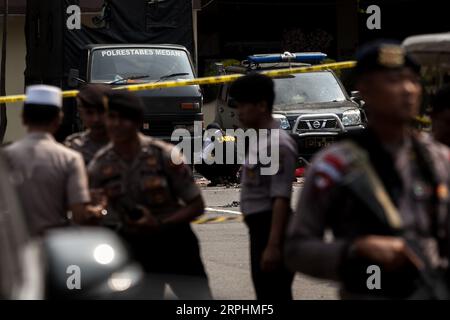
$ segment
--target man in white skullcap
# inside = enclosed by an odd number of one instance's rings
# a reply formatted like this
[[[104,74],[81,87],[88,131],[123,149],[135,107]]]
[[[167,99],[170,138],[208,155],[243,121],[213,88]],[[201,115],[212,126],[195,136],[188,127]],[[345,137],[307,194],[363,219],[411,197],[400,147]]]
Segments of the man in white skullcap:
[[[27,219],[31,235],[41,235],[50,228],[65,226],[71,224],[67,213],[71,210],[74,223],[88,223],[100,215],[99,210],[95,210],[89,205],[90,199],[87,176],[83,160],[80,154],[56,142],[53,135],[58,129],[62,120],[62,93],[59,88],[45,85],[34,85],[27,88],[22,117],[24,124],[27,128],[27,135],[22,139],[12,144],[4,149],[5,153],[13,171],[14,180],[17,184],[18,190]]]

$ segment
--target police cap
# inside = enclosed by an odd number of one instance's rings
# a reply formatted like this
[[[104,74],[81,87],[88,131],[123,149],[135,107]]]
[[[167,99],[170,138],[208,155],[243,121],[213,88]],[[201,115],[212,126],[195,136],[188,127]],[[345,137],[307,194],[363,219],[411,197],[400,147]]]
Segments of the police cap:
[[[112,90],[109,86],[101,84],[87,84],[81,88],[77,97],[79,101],[79,106],[83,108],[94,109],[101,111],[104,111],[103,97],[107,95]]]
[[[420,67],[414,60],[405,50],[398,41],[392,40],[375,40],[377,41],[370,42],[364,45],[357,51],[356,56],[357,64],[355,68],[355,74],[358,76],[375,71],[390,70],[396,70],[409,67],[415,74],[420,74]]]
[[[114,90],[105,96],[104,101],[105,109],[107,112],[114,111],[119,113],[120,117],[130,120],[136,123],[140,123],[143,121],[144,111],[144,106],[141,98],[130,92],[121,90]]]

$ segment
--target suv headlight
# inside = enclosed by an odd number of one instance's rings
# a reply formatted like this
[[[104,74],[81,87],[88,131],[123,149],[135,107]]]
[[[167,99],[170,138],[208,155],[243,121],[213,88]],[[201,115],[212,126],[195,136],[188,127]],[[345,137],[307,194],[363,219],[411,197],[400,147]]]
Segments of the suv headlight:
[[[290,129],[290,125],[288,120],[284,115],[274,114],[273,115],[274,119],[280,122],[280,128],[284,130],[288,130]]]
[[[342,124],[345,126],[352,126],[361,124],[361,114],[359,110],[348,110],[343,113],[342,122]]]

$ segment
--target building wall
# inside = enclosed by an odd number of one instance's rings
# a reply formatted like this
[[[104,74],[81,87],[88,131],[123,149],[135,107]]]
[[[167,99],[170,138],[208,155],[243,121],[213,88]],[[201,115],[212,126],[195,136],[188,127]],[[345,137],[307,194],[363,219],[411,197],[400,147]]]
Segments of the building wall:
[[[26,50],[25,35],[25,16],[10,16],[8,20],[8,33],[7,52],[6,75],[6,95],[20,94],[24,94],[24,78]],[[23,137],[25,130],[22,124],[21,119],[22,103],[15,103],[13,104],[7,104],[7,112],[8,122],[6,134],[4,143],[14,141]],[[3,30],[3,19],[0,17],[0,40]],[[1,46],[1,39],[0,41],[0,48]]]
[[[24,74],[26,67],[26,51],[25,28],[25,23],[26,19],[25,15],[14,15],[9,17],[8,22],[7,64],[6,65],[6,95],[23,94],[25,90],[25,79]],[[7,104],[7,117],[8,123],[4,143],[15,141],[23,137],[26,131],[21,119],[22,103],[16,103],[12,104]],[[93,16],[93,14],[82,14],[83,23],[84,22],[88,23]],[[1,37],[3,30],[3,19],[0,15],[0,50],[1,48]]]

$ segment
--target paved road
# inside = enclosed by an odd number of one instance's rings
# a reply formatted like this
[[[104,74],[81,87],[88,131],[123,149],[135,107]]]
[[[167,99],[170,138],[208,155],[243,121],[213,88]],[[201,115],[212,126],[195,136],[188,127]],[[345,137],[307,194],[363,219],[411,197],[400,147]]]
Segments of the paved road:
[[[195,225],[194,229],[200,239],[202,254],[210,280],[215,299],[254,299],[254,293],[250,277],[248,239],[246,227],[242,222],[232,221],[219,223]],[[297,275],[293,287],[294,299],[337,299],[337,288],[334,282],[317,280],[303,275]],[[227,210],[239,212],[238,202],[239,198],[239,188],[213,187],[202,187],[207,207],[218,210]],[[294,189],[294,195],[293,199],[297,199],[298,194],[301,189],[301,183],[297,183]],[[233,216],[229,213],[209,213],[208,216]]]

